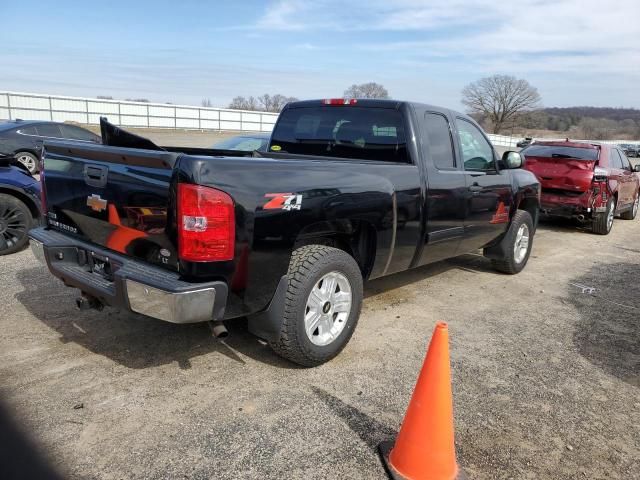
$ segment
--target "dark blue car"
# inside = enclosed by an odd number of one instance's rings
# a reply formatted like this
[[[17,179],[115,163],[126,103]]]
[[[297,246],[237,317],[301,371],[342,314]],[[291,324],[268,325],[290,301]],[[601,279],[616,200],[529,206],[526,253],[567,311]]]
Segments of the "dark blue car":
[[[28,242],[27,231],[39,223],[42,216],[42,209],[40,197],[40,183],[22,165],[16,166],[14,157],[0,156],[0,255],[6,255],[21,250]]]

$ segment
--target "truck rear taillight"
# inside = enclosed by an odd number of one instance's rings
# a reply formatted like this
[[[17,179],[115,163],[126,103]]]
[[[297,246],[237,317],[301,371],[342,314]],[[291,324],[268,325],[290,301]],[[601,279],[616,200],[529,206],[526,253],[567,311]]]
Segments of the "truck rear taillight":
[[[178,183],[177,209],[178,231],[178,255],[183,260],[197,262],[220,261],[232,260],[234,256],[235,236],[235,217],[233,201],[229,195],[219,190],[208,187]]]
[[[353,105],[357,104],[357,99],[333,98],[335,99],[324,99],[322,102],[326,105]]]

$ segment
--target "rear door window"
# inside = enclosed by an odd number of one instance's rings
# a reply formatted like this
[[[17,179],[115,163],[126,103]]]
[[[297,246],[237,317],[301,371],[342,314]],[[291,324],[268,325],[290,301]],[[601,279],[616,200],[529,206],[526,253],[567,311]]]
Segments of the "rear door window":
[[[425,113],[425,122],[427,134],[425,139],[428,144],[428,150],[436,168],[442,170],[455,168],[455,159],[449,123],[444,115],[435,113]]]
[[[40,124],[36,126],[37,131],[40,136],[47,137],[58,138],[62,138],[62,134],[60,128],[57,124]]]
[[[80,140],[85,141],[95,141],[95,137],[93,133],[78,127],[70,125],[60,125],[62,132],[63,138]]]
[[[409,163],[402,113],[394,109],[372,107],[368,108],[346,105],[344,106],[326,106],[291,108],[282,112],[271,137],[270,151],[294,154],[360,159],[400,163]]]
[[[622,169],[622,161],[619,154],[618,153],[617,149],[611,149],[610,152],[610,167],[613,168],[618,169]]]
[[[36,136],[37,134],[36,128],[33,126],[29,126],[25,127],[22,127],[17,130],[18,135],[19,134]]]

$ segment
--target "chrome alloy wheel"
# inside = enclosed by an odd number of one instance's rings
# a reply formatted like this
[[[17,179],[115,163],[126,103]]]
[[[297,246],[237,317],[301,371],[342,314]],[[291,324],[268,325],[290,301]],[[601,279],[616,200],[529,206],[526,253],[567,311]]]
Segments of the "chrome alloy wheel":
[[[35,173],[36,169],[36,162],[33,157],[29,155],[23,154],[20,155],[15,158],[26,167],[31,173]]]
[[[607,231],[610,231],[612,227],[614,221],[615,211],[615,205],[612,201],[611,206],[611,207],[607,213]]]
[[[514,244],[514,258],[516,263],[520,264],[524,259],[527,253],[529,244],[529,227],[525,224],[521,224],[517,232],[516,237]]]
[[[352,306],[352,289],[348,280],[341,272],[333,271],[323,276],[313,287],[306,302],[304,325],[307,336],[314,345],[325,346],[333,342],[344,329],[350,314]]]
[[[635,218],[637,214],[638,209],[640,202],[640,192],[636,197],[635,201],[633,205],[632,217]]]

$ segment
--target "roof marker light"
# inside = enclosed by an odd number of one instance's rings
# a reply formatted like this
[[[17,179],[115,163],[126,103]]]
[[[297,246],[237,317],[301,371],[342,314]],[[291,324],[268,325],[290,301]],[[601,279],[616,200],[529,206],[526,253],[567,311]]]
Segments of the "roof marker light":
[[[326,105],[354,105],[357,103],[357,99],[353,98],[352,99],[344,98],[334,98],[332,99],[326,99],[322,100],[322,103]]]

